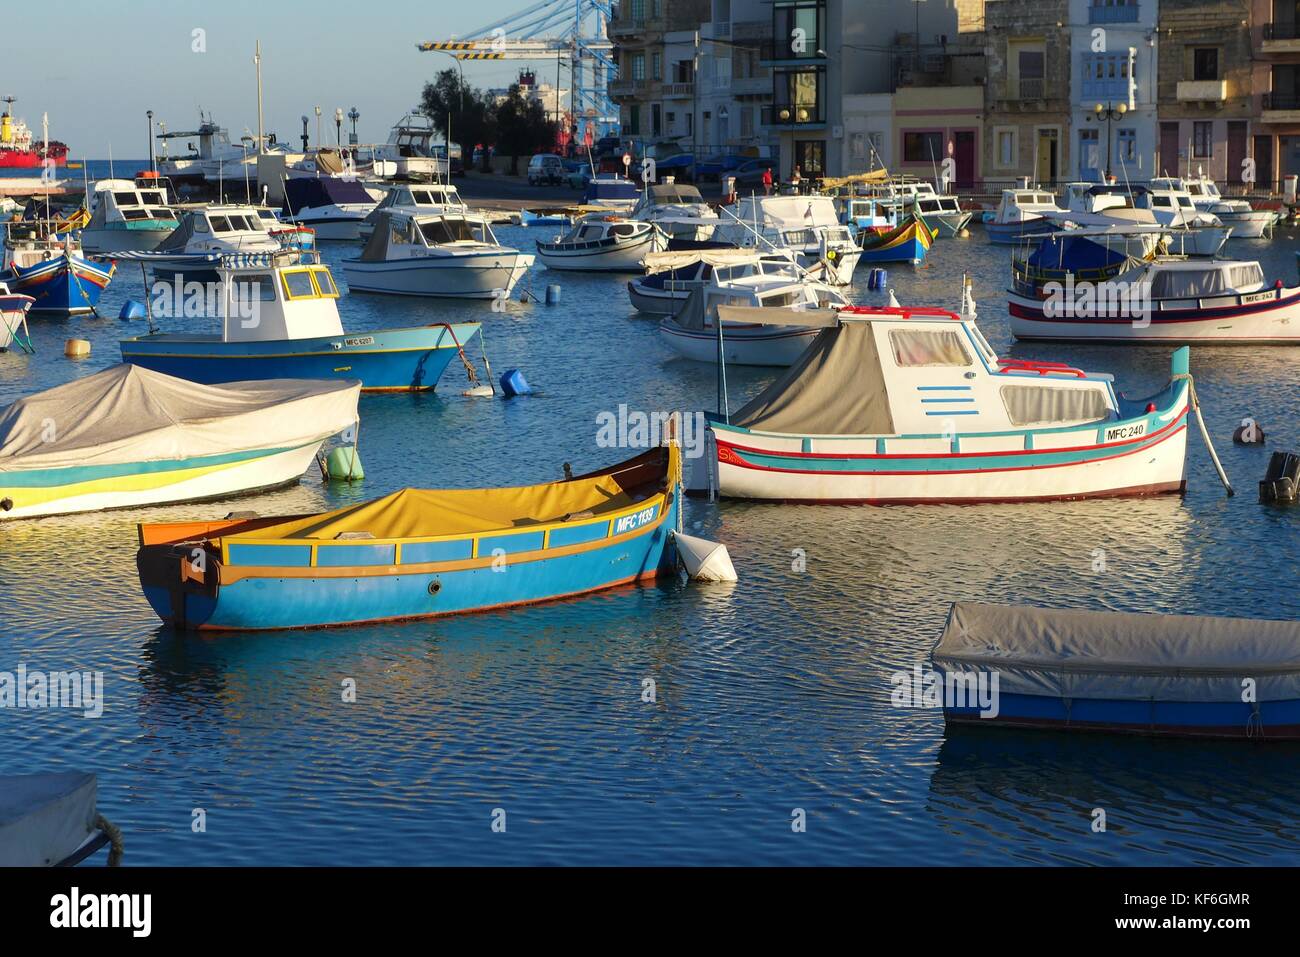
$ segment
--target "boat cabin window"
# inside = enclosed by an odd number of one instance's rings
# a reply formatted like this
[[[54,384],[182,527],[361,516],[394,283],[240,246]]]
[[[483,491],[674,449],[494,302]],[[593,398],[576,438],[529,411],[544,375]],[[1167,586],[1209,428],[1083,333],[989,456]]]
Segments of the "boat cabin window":
[[[473,222],[457,217],[445,217],[420,223],[419,227],[429,245],[434,245],[462,241],[473,241],[489,243],[494,241],[484,222]]]
[[[129,221],[136,220],[146,220],[151,218],[148,210],[142,209],[123,209],[121,212],[124,219]]]
[[[282,272],[282,280],[285,287],[286,296],[289,300],[315,297],[316,293],[308,269]]]
[[[1171,207],[1171,202],[1169,197],[1165,196],[1152,196],[1152,202],[1153,206],[1167,208]]]
[[[800,297],[797,292],[785,290],[760,296],[758,304],[762,307],[783,307],[796,304],[800,301]]]
[[[1247,289],[1252,286],[1263,284],[1264,278],[1261,266],[1256,263],[1229,266],[1230,281],[1233,288],[1238,290]]]
[[[630,236],[634,235],[636,231],[636,227],[631,224],[618,224],[611,229],[612,233],[617,236]]]
[[[204,234],[211,232],[207,220],[201,216],[196,216],[193,221],[193,229],[195,233]]]
[[[316,282],[319,294],[324,297],[329,298],[338,298],[339,294],[338,290],[332,279],[332,276],[327,267],[319,266],[321,267],[312,267],[312,275]]]
[[[896,365],[900,367],[948,366],[963,367],[973,364],[971,357],[957,332],[952,330],[894,329],[888,333]]]
[[[1201,186],[1198,184],[1192,183],[1187,185],[1187,191],[1190,196],[1198,196],[1202,195]]]
[[[1194,204],[1189,196],[1181,196],[1177,197],[1179,206],[1183,208],[1194,208]]]
[[[116,202],[119,206],[134,205],[138,203],[135,192],[114,192],[113,196]]]
[[[1226,291],[1222,271],[1217,268],[1199,270],[1169,270],[1157,272],[1152,280],[1151,293],[1153,298],[1162,299],[1166,298],[1183,299],[1219,295]]]
[[[263,302],[271,302],[275,300],[275,286],[272,276],[268,274],[258,274],[240,278],[233,283],[235,297],[240,303]]]
[[[139,193],[142,204],[163,205],[166,203],[166,199],[162,191],[158,190],[146,190]]]
[[[603,236],[604,228],[598,225],[587,225],[582,228],[579,234],[579,240],[584,241],[600,240]]]
[[[1095,421],[1106,418],[1109,413],[1105,391],[1099,388],[1065,388],[1036,385],[1002,385],[1000,392],[1011,423],[1018,427],[1037,425]]]
[[[152,212],[154,218],[161,220],[173,220],[176,218],[174,213],[170,209],[164,208],[155,208]]]

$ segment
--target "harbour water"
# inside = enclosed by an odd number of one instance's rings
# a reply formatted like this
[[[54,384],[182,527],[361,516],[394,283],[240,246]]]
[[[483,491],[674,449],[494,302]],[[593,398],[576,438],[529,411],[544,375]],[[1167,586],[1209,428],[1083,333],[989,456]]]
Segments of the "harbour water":
[[[1226,499],[1197,435],[1190,439],[1187,496],[1043,505],[869,508],[688,502],[686,527],[727,543],[741,577],[737,585],[632,587],[579,600],[470,617],[323,631],[192,637],[162,629],[140,595],[134,567],[136,520],[219,517],[235,507],[272,515],[332,507],[402,488],[530,483],[611,463],[631,453],[596,445],[601,412],[714,408],[714,370],[673,357],[651,319],[633,312],[620,278],[549,274],[539,264],[523,285],[562,284],[559,306],[440,302],[355,295],[339,302],[348,331],[449,320],[481,319],[494,372],[520,367],[538,394],[512,400],[462,398],[464,375],[453,363],[435,395],[363,396],[360,452],[368,478],[357,487],[325,486],[311,473],[296,488],[238,501],[0,524],[0,669],[104,671],[105,712],[95,720],[73,711],[0,710],[0,773],[76,769],[98,773],[100,810],[125,832],[127,864],[1225,864],[1300,864],[1297,748],[987,731],[946,734],[939,711],[894,707],[890,677],[925,661],[953,600],[1293,619],[1300,611],[1294,556],[1300,514],[1259,506],[1254,492],[1272,449],[1300,449],[1300,353],[1293,349],[1193,349],[1192,364],[1209,429],[1239,495]],[[901,301],[956,307],[962,273],[972,275],[982,331],[1000,353],[1114,372],[1119,389],[1144,396],[1166,383],[1170,350],[1011,344],[1004,313],[1008,250],[987,245],[977,227],[969,240],[940,240],[923,267],[891,266],[888,280]],[[142,294],[138,270],[121,266],[93,318],[31,320],[37,355],[0,355],[0,400],[6,402],[117,362],[117,340],[144,327],[115,318],[125,298]],[[1295,281],[1295,236],[1285,230],[1276,240],[1231,242],[1228,253],[1262,260],[1267,278]],[[775,373],[734,368],[728,376],[733,408]],[[1266,447],[1233,447],[1232,428],[1250,414],[1269,435]],[[526,249],[555,230],[503,227],[499,238]],[[63,359],[62,341],[73,335],[93,342],[89,360]],[[336,268],[357,246],[325,245],[324,259]],[[852,298],[873,303],[862,266]],[[796,808],[806,812],[806,833],[791,830]],[[1092,830],[1096,808],[1106,811],[1106,831]],[[495,809],[505,810],[505,833],[492,830]],[[342,700],[347,680],[356,681],[356,702]]]

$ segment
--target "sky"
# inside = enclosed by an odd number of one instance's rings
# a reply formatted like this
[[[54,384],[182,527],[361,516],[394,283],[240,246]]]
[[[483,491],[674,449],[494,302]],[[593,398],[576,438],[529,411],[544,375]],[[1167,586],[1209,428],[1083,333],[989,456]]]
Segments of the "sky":
[[[196,130],[200,106],[235,140],[257,127],[254,43],[262,41],[264,125],[282,141],[299,142],[302,114],[311,116],[310,133],[315,142],[314,106],[322,107],[324,139],[334,142],[334,108],[358,109],[360,142],[384,142],[393,123],[418,103],[423,84],[454,63],[450,55],[417,51],[418,41],[449,39],[486,26],[534,4],[537,0],[131,0],[106,5],[100,0],[39,0],[5,5],[0,30],[8,35],[0,62],[0,94],[17,97],[14,109],[39,138],[42,111],[49,113],[51,137],[69,144],[71,159],[147,158],[148,109],[171,130]],[[527,61],[464,62],[466,82],[483,88],[509,85]],[[555,82],[555,59],[536,64],[541,82]],[[201,30],[206,52],[195,52],[194,30]],[[352,123],[344,119],[344,142]]]

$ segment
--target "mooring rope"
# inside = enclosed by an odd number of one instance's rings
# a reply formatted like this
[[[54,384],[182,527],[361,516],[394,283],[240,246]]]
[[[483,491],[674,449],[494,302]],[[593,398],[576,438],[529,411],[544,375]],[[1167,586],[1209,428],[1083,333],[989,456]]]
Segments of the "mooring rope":
[[[104,832],[110,842],[110,849],[108,861],[108,866],[115,867],[120,865],[124,849],[123,835],[120,829],[100,813],[96,819],[95,826]]]

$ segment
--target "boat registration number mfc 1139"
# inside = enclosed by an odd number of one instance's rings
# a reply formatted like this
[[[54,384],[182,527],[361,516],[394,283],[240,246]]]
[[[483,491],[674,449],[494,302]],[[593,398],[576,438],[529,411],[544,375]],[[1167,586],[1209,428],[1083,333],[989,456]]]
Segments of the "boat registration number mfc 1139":
[[[1107,429],[1105,436],[1105,441],[1109,442],[1139,437],[1144,435],[1146,431],[1146,422],[1139,422]]]
[[[639,512],[624,516],[616,520],[613,533],[617,535],[633,530],[654,520],[658,507],[653,506]]]

